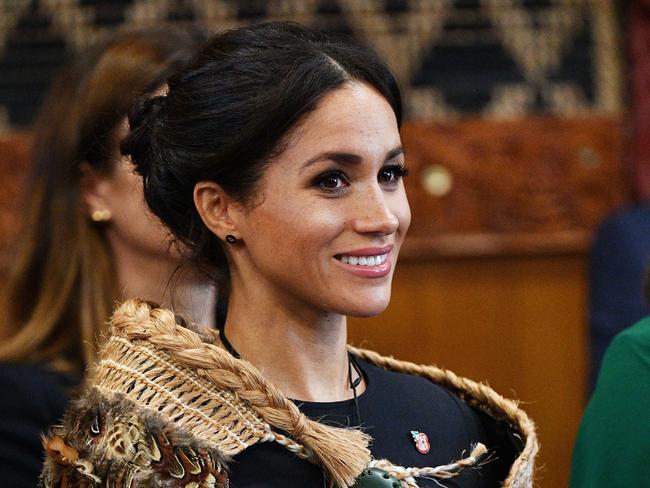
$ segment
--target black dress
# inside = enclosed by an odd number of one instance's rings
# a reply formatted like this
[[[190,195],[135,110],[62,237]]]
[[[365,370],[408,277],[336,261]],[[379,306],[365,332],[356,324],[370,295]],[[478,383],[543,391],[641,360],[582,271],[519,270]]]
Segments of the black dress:
[[[366,380],[367,390],[358,398],[360,425],[374,440],[371,449],[374,459],[386,458],[395,464],[407,467],[440,466],[467,455],[474,443],[483,442],[493,453],[493,461],[477,468],[473,468],[449,480],[430,481],[417,480],[420,487],[449,487],[496,488],[506,476],[508,468],[516,456],[515,441],[494,420],[474,410],[447,390],[421,377],[386,371],[361,360],[356,359],[357,363]],[[261,443],[252,446],[234,457],[230,464],[232,488],[319,488],[327,486],[322,471],[317,467],[301,459],[275,443]],[[335,426],[358,426],[354,400],[326,403],[297,403],[304,414],[313,419]],[[428,437],[430,448],[425,454],[418,451],[412,432],[424,433]]]
[[[61,418],[73,387],[78,383],[78,378],[54,372],[43,364],[0,364],[0,486],[15,488],[35,488],[42,467],[43,453],[39,436]]]

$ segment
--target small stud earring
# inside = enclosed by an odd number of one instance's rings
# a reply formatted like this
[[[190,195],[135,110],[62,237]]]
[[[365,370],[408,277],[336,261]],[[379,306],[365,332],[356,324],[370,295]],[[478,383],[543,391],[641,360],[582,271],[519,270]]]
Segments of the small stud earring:
[[[230,234],[229,234],[225,236],[225,240],[230,244],[233,244],[237,242],[237,241],[236,237]]]
[[[110,210],[106,209],[101,209],[103,210],[96,210],[92,212],[90,217],[93,222],[106,222],[111,220],[112,216],[112,214]]]

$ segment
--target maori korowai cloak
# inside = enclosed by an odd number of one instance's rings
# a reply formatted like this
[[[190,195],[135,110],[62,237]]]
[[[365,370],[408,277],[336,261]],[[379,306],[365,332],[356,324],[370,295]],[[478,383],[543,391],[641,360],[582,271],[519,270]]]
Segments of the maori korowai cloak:
[[[323,469],[331,485],[336,487],[361,486],[372,469],[382,469],[404,487],[417,487],[418,478],[449,478],[466,468],[484,461],[485,446],[468,446],[468,456],[444,466],[430,467],[405,467],[393,465],[389,460],[372,459],[368,447],[369,437],[359,430],[330,427],[309,419],[256,369],[246,361],[235,358],[218,345],[218,331],[195,332],[170,311],[134,298],[122,304],[110,320],[110,335],[100,350],[98,362],[90,373],[82,395],[70,404],[61,425],[54,427],[43,440],[46,456],[41,481],[41,487],[207,488],[228,487],[228,460],[257,442],[275,442]],[[485,385],[462,378],[447,370],[404,362],[369,351],[349,347],[352,354],[385,369],[422,376],[448,389],[473,407],[487,414],[490,421],[518,442],[514,461],[502,486],[506,488],[532,488],[534,460],[538,447],[533,423],[514,401],[505,399]]]

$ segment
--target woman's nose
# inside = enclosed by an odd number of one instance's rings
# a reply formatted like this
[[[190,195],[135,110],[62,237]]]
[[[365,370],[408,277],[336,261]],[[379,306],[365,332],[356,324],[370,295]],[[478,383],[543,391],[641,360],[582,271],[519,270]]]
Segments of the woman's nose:
[[[391,208],[385,192],[378,188],[376,189],[369,189],[361,192],[355,203],[353,222],[354,231],[361,233],[373,233],[387,235],[395,233],[399,225],[399,220],[397,216]]]

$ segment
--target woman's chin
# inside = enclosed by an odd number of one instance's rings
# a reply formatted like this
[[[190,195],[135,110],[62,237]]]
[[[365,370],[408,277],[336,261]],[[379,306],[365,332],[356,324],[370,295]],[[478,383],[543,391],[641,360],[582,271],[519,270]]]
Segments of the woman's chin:
[[[385,311],[390,301],[390,295],[383,297],[373,297],[374,299],[369,298],[366,300],[360,300],[355,303],[348,303],[344,315],[362,318],[367,318],[376,316]]]

